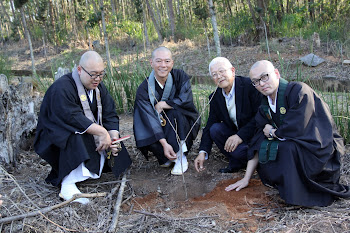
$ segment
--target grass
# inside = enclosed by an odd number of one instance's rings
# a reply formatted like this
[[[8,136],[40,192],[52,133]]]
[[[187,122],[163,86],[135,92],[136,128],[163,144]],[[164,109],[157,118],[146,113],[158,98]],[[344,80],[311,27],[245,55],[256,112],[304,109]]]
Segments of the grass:
[[[282,77],[293,77],[293,81],[299,81],[308,83],[320,96],[325,102],[329,107],[340,135],[343,137],[346,144],[350,143],[350,119],[349,115],[350,97],[350,93],[343,92],[339,92],[336,90],[330,91],[332,92],[327,92],[323,90],[326,85],[321,81],[316,83],[310,82],[309,75],[303,74],[300,63],[296,69],[291,69],[289,65],[284,63],[284,59],[280,55],[277,51],[280,65],[280,73]]]

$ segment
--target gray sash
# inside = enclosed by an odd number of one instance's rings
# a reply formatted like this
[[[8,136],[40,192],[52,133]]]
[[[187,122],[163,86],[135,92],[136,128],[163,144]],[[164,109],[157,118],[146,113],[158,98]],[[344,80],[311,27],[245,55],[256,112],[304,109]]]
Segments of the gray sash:
[[[78,93],[79,98],[83,107],[84,113],[87,118],[95,123],[101,125],[102,127],[102,106],[101,101],[100,92],[98,88],[95,89],[96,91],[97,106],[98,110],[97,121],[95,118],[90,108],[88,97],[86,96],[86,92],[84,87],[81,81],[76,67],[73,71],[72,75],[77,87]],[[99,141],[99,140],[98,136],[93,135],[95,142],[97,148]]]
[[[163,123],[164,118],[160,116],[162,115],[156,111],[155,108],[155,82],[156,82],[154,74],[154,70],[153,69],[150,75],[149,74],[148,85],[148,93],[150,101],[153,107],[155,113],[161,123]],[[164,101],[168,100],[173,84],[173,79],[171,73],[169,72],[164,89],[164,91],[162,97],[160,101]]]

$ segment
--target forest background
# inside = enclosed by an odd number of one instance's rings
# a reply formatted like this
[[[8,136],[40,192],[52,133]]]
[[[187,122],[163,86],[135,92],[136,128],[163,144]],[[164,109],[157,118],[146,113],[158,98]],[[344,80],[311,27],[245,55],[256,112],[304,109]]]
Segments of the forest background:
[[[293,39],[293,49],[299,55],[313,52],[320,47],[325,47],[325,53],[341,60],[337,69],[343,69],[341,62],[350,57],[350,0],[229,0],[108,0],[0,0],[1,7],[0,26],[0,42],[3,47],[0,51],[0,72],[11,78],[16,70],[14,66],[23,54],[13,56],[7,46],[18,47],[29,47],[31,70],[37,86],[43,93],[52,82],[58,67],[71,68],[77,63],[83,51],[94,49],[101,53],[106,60],[108,74],[105,82],[116,101],[118,113],[131,112],[137,87],[150,71],[147,60],[152,49],[164,43],[173,43],[168,45],[177,56],[176,68],[183,69],[193,77],[194,90],[196,105],[200,111],[204,110],[203,124],[208,116],[206,96],[215,88],[195,77],[208,76],[207,65],[213,57],[220,56],[222,47],[239,47],[260,46],[260,52],[266,54],[264,58],[276,62],[284,78],[305,81],[312,76],[302,72],[300,65],[286,64],[278,52],[289,49],[281,45],[276,47],[276,43]],[[331,93],[323,93],[326,101],[330,106],[339,129],[347,143],[350,138],[349,130],[350,126],[349,113],[349,94],[341,94],[342,98],[339,100],[338,89]],[[190,61],[181,56],[181,46],[184,42],[198,49]],[[45,61],[35,62],[38,56],[45,57]],[[277,54],[277,58],[271,59],[271,53]],[[201,64],[193,64],[193,60],[200,60]],[[51,57],[52,53],[60,56]],[[322,91],[319,86],[312,86]]]
[[[328,104],[338,128],[347,145],[347,154],[342,158],[341,182],[345,184],[350,184],[350,158],[349,154],[350,132],[350,88],[344,90],[328,88],[322,78],[327,76],[332,82],[350,80],[350,66],[343,62],[350,59],[350,0],[120,0],[0,0],[0,72],[6,75],[11,82],[25,81],[27,75],[42,95],[52,82],[59,67],[72,69],[84,51],[91,49],[98,51],[106,61],[107,75],[104,80],[116,102],[118,112],[121,117],[121,135],[132,134],[132,112],[136,89],[150,72],[149,61],[151,50],[161,45],[169,47],[173,53],[176,68],[184,69],[191,77],[195,103],[202,115],[202,123],[205,124],[208,113],[208,96],[215,88],[208,77],[208,64],[214,57],[222,55],[230,59],[239,75],[247,76],[250,67],[257,59],[269,59],[277,66],[283,77],[289,80],[307,81],[311,79],[322,79],[319,83],[310,83]],[[206,199],[200,204],[178,203],[184,199],[181,192],[185,185],[181,178],[168,175],[170,171],[159,169],[156,160],[146,161],[135,146],[133,138],[126,145],[133,160],[120,221],[120,232],[227,232],[310,232],[346,232],[350,230],[349,200],[339,200],[327,208],[302,208],[283,205],[276,192],[261,185],[251,185],[259,191],[242,191],[242,203],[238,205],[224,202],[233,199],[230,195],[211,202]],[[110,174],[105,174],[99,182],[86,183],[81,186],[83,193],[108,192],[108,198],[95,198],[91,206],[76,208],[68,205],[47,214],[48,218],[41,216],[0,225],[0,232],[65,232],[75,229],[80,232],[106,232],[110,222],[118,184]],[[51,168],[31,150],[19,152],[14,167],[7,166],[0,175],[1,194],[4,201],[0,214],[4,217],[22,214],[59,203],[58,190],[43,181]],[[227,176],[217,174],[217,170],[226,163],[224,156],[214,149],[206,171],[199,175],[192,166],[185,174],[190,197],[198,197],[223,190],[220,181],[243,176],[243,172]],[[325,58],[326,62],[316,68],[302,65],[298,57],[313,53]],[[159,213],[154,219],[133,212],[142,205],[143,210]],[[206,213],[214,217],[205,219],[195,218]],[[192,147],[198,149],[200,136]],[[191,151],[190,159],[195,158],[197,151]],[[196,216],[191,223],[186,217]],[[184,208],[194,212],[184,214]]]

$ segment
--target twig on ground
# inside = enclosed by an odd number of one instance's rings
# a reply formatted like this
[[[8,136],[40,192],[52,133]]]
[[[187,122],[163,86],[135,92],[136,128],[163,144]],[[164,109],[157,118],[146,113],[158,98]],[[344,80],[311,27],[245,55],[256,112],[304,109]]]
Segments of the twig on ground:
[[[107,182],[97,183],[83,184],[86,186],[94,186],[101,185],[112,184],[119,183],[123,182],[120,180],[116,180],[118,181],[111,181]],[[126,182],[130,181],[132,180],[126,180]]]
[[[108,231],[109,232],[115,232],[116,226],[117,228],[119,213],[121,204],[123,195],[124,189],[126,185],[126,174],[124,174],[122,180],[122,182],[120,186],[118,195],[116,203],[114,207],[114,213],[112,218],[112,222],[110,227]]]
[[[203,218],[216,218],[220,216],[218,215],[211,215],[199,216],[187,218],[172,218],[170,217],[157,214],[150,213],[150,212],[134,210],[134,212],[142,214],[149,216],[150,216],[163,219],[167,221],[182,221],[198,219]]]
[[[29,217],[32,217],[40,214],[44,214],[45,213],[63,206],[75,200],[75,199],[82,198],[102,197],[106,196],[108,194],[106,193],[101,193],[85,194],[81,193],[83,194],[74,194],[72,198],[61,203],[57,204],[53,206],[46,207],[42,209],[34,211],[24,214],[8,217],[0,219],[0,224],[2,223],[6,223],[18,220]]]
[[[53,224],[62,229],[65,231],[76,232],[80,231],[78,230],[77,230],[66,228],[62,226],[61,226],[58,224],[54,222],[40,212],[38,213],[48,221]]]

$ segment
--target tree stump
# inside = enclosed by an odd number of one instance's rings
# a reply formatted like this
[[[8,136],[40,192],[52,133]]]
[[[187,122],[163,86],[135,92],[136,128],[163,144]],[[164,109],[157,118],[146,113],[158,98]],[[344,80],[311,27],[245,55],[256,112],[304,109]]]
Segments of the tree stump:
[[[42,101],[42,98],[39,93],[33,91],[33,83],[22,82],[17,85],[8,85],[8,81],[6,75],[0,75],[0,163],[15,164],[16,158],[19,151],[25,144],[28,138],[32,135],[37,124],[39,108]]]

